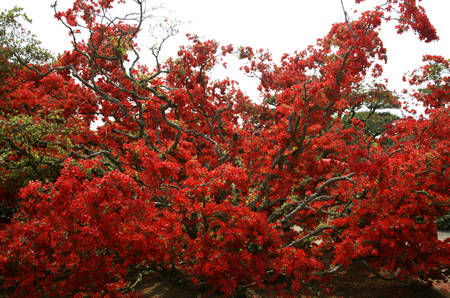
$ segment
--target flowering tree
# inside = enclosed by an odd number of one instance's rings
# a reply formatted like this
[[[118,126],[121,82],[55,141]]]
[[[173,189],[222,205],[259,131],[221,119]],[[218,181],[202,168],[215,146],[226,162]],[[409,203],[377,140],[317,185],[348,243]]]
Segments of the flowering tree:
[[[364,128],[380,108],[400,106],[398,99],[378,80],[388,56],[378,33],[383,21],[398,20],[398,33],[413,29],[425,43],[438,38],[423,9],[413,1],[388,1],[383,5],[362,13],[359,19],[334,24],[328,34],[306,50],[283,56],[279,64],[273,63],[269,52],[243,47],[221,46],[214,40],[203,41],[194,35],[188,36],[190,46],[180,47],[176,57],[160,62],[161,45],[152,47],[155,67],[140,64],[140,51],[135,39],[148,17],[144,1],[134,0],[137,13],[119,17],[111,17],[112,6],[125,1],[91,0],[77,1],[66,11],[55,11],[55,17],[70,31],[74,47],[53,60],[30,60],[16,42],[19,33],[6,21],[5,30],[13,35],[2,44],[2,66],[15,70],[1,84],[0,123],[2,200],[17,207],[13,220],[0,228],[0,270],[4,287],[18,295],[69,296],[127,294],[141,279],[130,281],[129,277],[170,272],[194,286],[204,286],[228,295],[249,287],[257,289],[266,287],[282,296],[285,277],[290,281],[291,293],[307,289],[306,284],[322,280],[357,261],[378,275],[390,273],[396,278],[444,279],[448,277],[450,243],[437,240],[435,219],[448,211],[449,120],[448,103],[448,61],[440,57],[425,57],[426,66],[412,74],[409,82],[422,88],[412,95],[427,107],[426,113],[418,119],[407,117],[386,125],[374,135]],[[212,80],[209,72],[231,53],[243,60],[242,71],[259,78],[263,104],[255,104],[230,79]],[[98,116],[105,123],[94,131],[89,127]],[[363,107],[369,111],[362,117],[356,116]],[[167,26],[167,38],[173,33],[173,27]],[[364,85],[368,78],[374,79],[370,85]]]

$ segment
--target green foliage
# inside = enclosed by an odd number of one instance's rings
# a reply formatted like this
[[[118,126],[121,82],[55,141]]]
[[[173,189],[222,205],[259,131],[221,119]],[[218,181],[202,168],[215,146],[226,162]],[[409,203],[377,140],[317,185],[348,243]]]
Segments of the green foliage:
[[[363,111],[355,114],[355,118],[364,122],[365,123],[364,130],[366,134],[370,134],[374,137],[381,135],[386,131],[386,125],[390,124],[394,121],[401,118],[397,116],[388,112],[376,112],[372,114],[367,111]]]
[[[38,115],[32,116],[21,114],[14,116],[9,114],[5,115],[0,112],[0,218],[4,221],[8,222],[13,216],[19,203],[18,195],[20,188],[24,187],[31,181],[39,180],[45,183],[51,182],[59,176],[62,166],[58,158],[67,154],[67,149],[71,144],[68,136],[72,131],[66,128],[57,112],[43,117]]]
[[[69,146],[70,142],[68,138],[61,138],[61,136],[67,136],[72,132],[63,125],[59,116],[56,113],[52,115],[47,115],[45,120],[39,117],[34,117],[23,114],[11,117],[10,115],[5,116],[0,114],[0,168],[8,172],[7,179],[14,181],[21,181],[17,187],[22,187],[32,180],[36,180],[47,181],[55,179],[58,175],[61,168],[57,156],[63,154],[63,148]],[[59,136],[57,140],[54,136],[55,134]]]
[[[272,106],[276,107],[277,103],[276,96],[273,96],[269,97],[265,99],[266,103]]]
[[[437,228],[441,230],[450,230],[450,212],[445,215],[441,217],[436,220]]]
[[[448,73],[448,69],[445,64],[434,61],[429,61],[428,67],[426,68],[427,72],[423,79],[424,80],[432,81],[434,82],[434,86],[438,88],[442,87],[443,83],[443,77]],[[418,88],[418,91],[427,94],[431,94],[432,90],[425,88]],[[450,63],[450,59],[446,59],[448,63],[449,61]],[[423,67],[421,70],[424,71]]]
[[[23,9],[15,6],[13,9],[4,11],[0,13],[0,73],[2,77],[10,71],[12,67],[17,66],[19,61],[23,62],[25,64],[31,63],[34,64],[43,64],[51,60],[52,56],[50,52],[40,46],[41,42],[36,39],[36,36],[31,34],[31,32],[25,29],[22,24],[32,22],[25,13],[22,13]]]

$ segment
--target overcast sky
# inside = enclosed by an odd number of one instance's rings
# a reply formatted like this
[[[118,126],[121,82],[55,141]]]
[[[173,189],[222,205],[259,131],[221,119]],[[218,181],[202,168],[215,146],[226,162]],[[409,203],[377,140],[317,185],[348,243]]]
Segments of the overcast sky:
[[[165,56],[174,55],[178,46],[186,42],[184,34],[188,32],[210,39],[214,39],[223,44],[241,45],[271,50],[276,62],[282,54],[304,49],[329,32],[332,23],[344,21],[340,0],[280,0],[276,1],[256,0],[229,0],[225,1],[205,0],[163,0],[164,7],[172,11],[174,16],[189,23],[182,26],[179,36],[168,42],[165,51]],[[440,37],[440,41],[427,44],[419,41],[412,31],[402,35],[396,35],[392,25],[384,26],[381,35],[388,52],[388,63],[385,67],[385,75],[389,80],[389,88],[400,90],[406,86],[401,83],[402,74],[421,66],[421,57],[425,54],[441,55],[450,59],[450,32],[448,28],[448,16],[450,9],[450,0],[424,0],[420,3],[426,10]],[[0,9],[7,9],[17,6],[25,8],[25,13],[33,19],[32,32],[37,35],[45,47],[50,49],[55,53],[70,49],[70,40],[64,27],[53,18],[53,11],[50,5],[55,0],[0,0]],[[256,97],[255,85],[245,81],[240,85],[251,97]],[[361,11],[364,7],[355,4],[353,0],[344,0],[346,11],[354,9]],[[238,81],[243,80],[241,75],[234,72],[232,63],[227,75]],[[58,0],[58,6],[62,9],[69,6],[72,0]],[[370,6],[380,1],[374,0],[366,0],[366,5]],[[170,15],[166,10],[159,13]],[[150,46],[151,40],[147,39]]]

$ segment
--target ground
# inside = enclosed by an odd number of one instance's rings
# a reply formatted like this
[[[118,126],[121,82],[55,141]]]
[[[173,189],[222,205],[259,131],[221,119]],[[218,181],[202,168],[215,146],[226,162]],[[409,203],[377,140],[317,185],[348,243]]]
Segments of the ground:
[[[336,275],[330,283],[335,287],[335,292],[332,297],[343,297],[347,298],[354,297],[364,297],[369,298],[382,297],[435,298],[443,298],[450,297],[450,285],[445,283],[435,283],[432,288],[421,282],[417,281],[406,283],[398,281],[386,281],[366,272],[362,271],[356,267]],[[186,286],[176,283],[169,277],[160,277],[151,280],[138,291],[146,297],[174,298],[221,297],[220,294],[208,295],[205,291],[192,289]],[[261,292],[257,292],[255,297],[267,297],[271,295]]]

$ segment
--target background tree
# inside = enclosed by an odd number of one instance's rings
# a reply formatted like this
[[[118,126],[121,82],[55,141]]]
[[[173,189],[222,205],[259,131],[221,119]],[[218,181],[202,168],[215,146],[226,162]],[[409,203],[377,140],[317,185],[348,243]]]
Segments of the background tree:
[[[19,55],[29,62],[38,64],[43,63],[51,59],[50,53],[40,47],[40,44],[33,35],[22,27],[22,22],[32,22],[26,15],[22,13],[22,9],[16,7],[9,11],[0,12],[0,72],[1,96],[3,100],[10,94],[9,90],[16,88],[19,83],[15,78],[15,74],[21,67],[15,55]],[[25,186],[29,180],[22,183],[18,182],[18,179],[11,176],[8,170],[4,169],[5,159],[8,154],[12,150],[8,150],[8,145],[4,142],[5,138],[5,128],[4,121],[10,121],[10,119],[6,120],[3,116],[9,111],[6,106],[2,106],[0,110],[1,124],[1,146],[2,144],[1,156],[2,172],[0,190],[0,214],[3,220],[8,220],[12,215],[13,210],[15,207],[15,195],[21,187]]]

